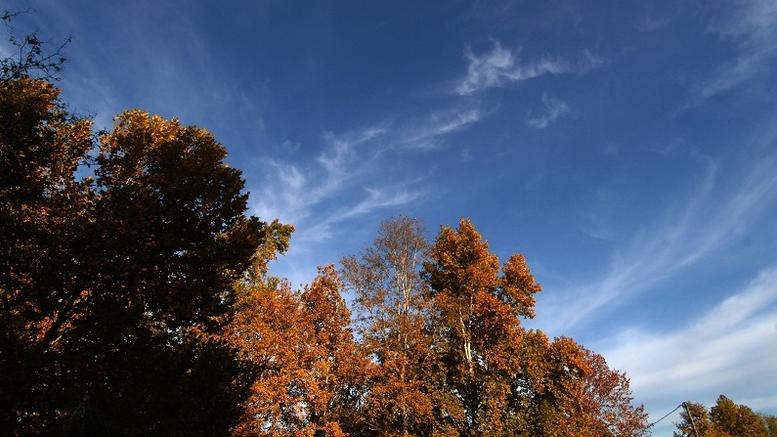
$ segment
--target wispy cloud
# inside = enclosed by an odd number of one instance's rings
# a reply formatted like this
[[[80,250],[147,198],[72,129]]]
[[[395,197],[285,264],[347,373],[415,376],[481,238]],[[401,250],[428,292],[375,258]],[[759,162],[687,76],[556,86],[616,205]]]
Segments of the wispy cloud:
[[[343,188],[344,183],[349,179],[355,177],[364,171],[364,164],[375,158],[375,154],[359,153],[356,148],[375,141],[386,133],[383,129],[373,127],[354,133],[338,136],[330,132],[324,133],[323,138],[326,146],[313,162],[289,162],[272,159],[265,159],[260,162],[267,172],[262,183],[263,188],[253,198],[257,199],[253,207],[254,213],[266,219],[278,218],[285,222],[296,223],[308,217],[312,208],[329,198]]]
[[[281,148],[286,151],[290,153],[294,153],[298,151],[301,147],[301,143],[298,141],[294,141],[290,139],[286,139],[281,145]]]
[[[465,49],[464,54],[469,63],[466,77],[457,85],[456,92],[461,95],[469,95],[493,87],[501,87],[512,82],[519,82],[547,74],[558,74],[568,72],[570,68],[567,62],[561,60],[548,58],[528,63],[524,63],[511,51],[503,48],[500,42],[495,40],[491,50],[480,56],[474,53],[469,45]]]
[[[604,353],[610,364],[629,373],[632,388],[637,398],[646,403],[656,417],[672,407],[661,402],[670,399],[679,402],[690,399],[711,402],[722,392],[740,402],[752,400],[758,402],[756,408],[777,408],[777,381],[774,377],[774,370],[777,366],[777,307],[777,265],[762,272],[747,285],[690,323],[675,330],[660,330],[649,332],[638,329],[631,329],[621,333]]]
[[[543,109],[538,113],[530,113],[526,120],[527,125],[536,129],[543,129],[570,112],[570,108],[568,104],[562,100],[553,98],[544,93],[543,94],[542,99]]]
[[[333,235],[333,226],[346,220],[357,218],[371,213],[376,210],[404,205],[421,198],[424,194],[422,190],[412,190],[402,186],[398,187],[378,188],[365,188],[366,197],[354,204],[340,208],[313,226],[302,230],[296,238],[298,242],[315,243],[330,239]]]
[[[445,137],[468,128],[482,119],[486,112],[470,105],[432,112],[427,116],[392,124],[384,123],[345,134],[323,133],[324,149],[313,159],[289,161],[267,158],[257,161],[266,173],[259,188],[252,196],[254,200],[253,213],[265,219],[279,218],[283,222],[298,224],[299,230],[295,238],[296,242],[320,243],[332,237],[334,225],[358,217],[365,216],[376,210],[394,207],[413,202],[422,196],[425,191],[415,188],[419,179],[398,180],[383,174],[380,161],[390,152],[403,153],[409,149],[435,149],[443,146]],[[374,186],[382,181],[386,181],[379,189]]]
[[[363,144],[368,143],[385,134],[385,130],[380,128],[368,128],[355,135],[351,134],[344,137],[340,137],[330,132],[324,133],[325,141],[332,146],[319,156],[317,160],[326,171],[329,178],[332,182],[338,185],[350,170],[347,166],[353,161],[356,156],[356,152],[355,148]]]
[[[643,32],[652,32],[660,29],[665,27],[672,21],[668,18],[656,18],[649,15],[645,15],[642,20],[635,27],[638,31]]]
[[[492,46],[490,50],[480,55],[474,53],[470,46],[465,47],[464,56],[468,62],[467,75],[455,86],[455,93],[461,95],[471,95],[490,88],[505,86],[509,84],[527,80],[547,74],[558,74],[574,72],[582,72],[600,65],[602,60],[586,50],[576,62],[570,62],[559,58],[545,57],[538,60],[525,62],[520,56],[520,48],[514,52],[504,48],[498,40],[492,40]]]
[[[697,104],[701,101],[729,90],[759,75],[767,72],[766,63],[777,55],[777,3],[772,0],[743,0],[729,4],[733,9],[710,22],[709,31],[719,35],[722,39],[734,42],[738,48],[738,54],[736,58],[718,67],[712,76],[695,88],[695,95],[690,105]]]
[[[257,162],[264,172],[264,178],[258,182],[260,188],[252,192],[252,213],[265,220],[279,218],[282,222],[294,224],[296,228],[289,252],[274,264],[273,273],[289,279],[295,286],[308,282],[316,272],[312,266],[333,260],[338,254],[325,247],[327,242],[348,229],[345,223],[356,223],[379,211],[407,205],[423,197],[426,192],[419,187],[418,180],[403,180],[387,176],[381,168],[380,161],[387,146],[389,133],[383,129],[374,127],[339,135],[329,132],[322,135],[323,149],[319,154],[309,158],[298,156],[294,162],[266,158]]]
[[[760,152],[766,151],[740,179],[741,183],[726,191],[718,179],[718,163],[708,158],[699,157],[706,162],[705,175],[695,194],[686,201],[684,209],[667,215],[664,221],[638,234],[627,247],[615,253],[607,273],[586,284],[568,289],[543,300],[539,303],[549,307],[538,313],[553,314],[547,328],[558,333],[562,333],[585,321],[590,321],[593,314],[605,307],[626,300],[650,289],[666,279],[675,275],[735,238],[768,207],[773,204],[777,195],[777,153],[774,149],[777,138],[777,132],[771,132],[760,146]]]
[[[399,144],[415,148],[430,149],[439,148],[441,139],[446,135],[455,132],[463,130],[478,122],[486,115],[482,109],[468,107],[450,110],[433,112],[427,117],[415,123],[412,123],[399,129],[398,138]]]

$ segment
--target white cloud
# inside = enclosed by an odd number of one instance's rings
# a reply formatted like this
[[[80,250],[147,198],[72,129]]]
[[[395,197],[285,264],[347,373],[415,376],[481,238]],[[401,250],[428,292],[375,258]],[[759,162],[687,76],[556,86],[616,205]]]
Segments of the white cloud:
[[[352,230],[343,224],[369,216],[377,211],[406,205],[422,197],[424,192],[416,188],[417,180],[398,181],[389,179],[380,170],[380,160],[387,134],[383,129],[369,128],[351,134],[337,135],[330,133],[324,134],[325,148],[320,154],[307,161],[288,162],[266,159],[260,162],[266,171],[261,190],[252,194],[251,199],[255,202],[252,213],[265,220],[276,218],[296,226],[289,252],[275,262],[271,270],[273,274],[289,279],[293,285],[297,286],[310,281],[315,273],[314,265],[334,261],[338,255],[337,251],[322,251],[323,244],[341,232]],[[371,188],[366,184],[381,184],[379,188]]]
[[[722,393],[741,403],[746,403],[757,409],[777,409],[777,379],[773,378],[777,365],[777,306],[777,266],[762,272],[743,289],[734,293],[691,323],[676,330],[648,332],[637,329],[627,330],[618,336],[604,354],[610,364],[629,375],[635,396],[641,402],[645,402],[654,419],[671,409],[674,405],[666,405],[667,399],[676,404],[686,400],[702,401],[709,405]]]
[[[375,191],[364,186],[361,177],[370,174],[372,181],[380,172],[379,163],[386,152],[408,149],[435,149],[441,147],[444,137],[471,127],[488,114],[484,110],[470,104],[431,112],[425,117],[407,120],[403,123],[393,127],[385,122],[353,132],[343,134],[323,133],[324,150],[310,162],[300,161],[291,162],[268,158],[258,161],[266,172],[260,188],[251,195],[253,213],[266,220],[278,218],[283,222],[299,225],[316,215],[315,223],[327,222],[327,229],[336,222],[351,218],[338,212],[334,216],[322,215],[319,205],[338,198],[352,197],[354,189],[361,188],[370,193],[363,202],[350,207],[363,209],[369,207],[373,209],[391,205],[382,205]],[[407,187],[407,181],[395,181],[383,189],[398,191]],[[330,237],[332,233],[324,232],[324,238],[309,239],[319,241]]]
[[[581,72],[601,65],[602,60],[588,51],[584,51],[577,62],[573,63],[557,58],[547,57],[531,62],[524,62],[520,57],[520,49],[515,53],[502,47],[499,41],[493,39],[491,50],[481,55],[476,55],[468,45],[465,49],[464,55],[468,62],[467,74],[458,84],[455,89],[455,93],[461,95],[471,95],[489,88],[502,87],[508,84],[527,80],[547,74],[558,74],[574,72]]]
[[[532,115],[530,114],[526,121],[528,126],[538,129],[544,129],[559,118],[569,113],[570,109],[568,104],[562,100],[549,97],[548,95],[543,93],[542,99],[543,107],[542,111],[540,113]]]
[[[271,274],[288,279],[293,286],[298,287],[311,281],[316,273],[314,266],[334,262],[344,253],[348,246],[342,245],[340,239],[335,246],[325,244],[344,233],[352,233],[364,227],[364,221],[358,223],[360,219],[369,221],[369,216],[383,210],[398,208],[416,201],[426,195],[423,191],[400,185],[378,189],[366,188],[360,199],[354,203],[344,205],[332,211],[317,212],[312,215],[311,219],[306,221],[306,226],[299,226],[293,235],[289,251],[272,265]]]
[[[412,124],[401,129],[399,133],[399,143],[403,145],[416,148],[429,149],[438,148],[441,137],[454,132],[463,130],[480,121],[485,115],[483,111],[477,108],[455,108],[457,109],[440,112],[434,112],[419,124]]]
[[[537,313],[549,315],[543,326],[555,334],[566,333],[577,325],[591,320],[594,314],[606,306],[611,307],[648,290],[685,269],[734,239],[768,207],[774,203],[777,193],[777,152],[773,151],[758,157],[745,175],[732,179],[730,173],[725,174],[727,180],[741,180],[733,188],[726,190],[717,179],[718,164],[706,157],[706,173],[696,193],[687,200],[683,209],[667,216],[664,221],[645,231],[638,233],[628,246],[614,254],[608,271],[602,276],[590,282],[541,298],[537,305],[546,306]],[[772,131],[763,139],[762,150],[773,148],[777,138],[777,132]]]
[[[293,163],[269,159],[263,161],[265,167],[268,171],[263,182],[263,188],[251,198],[256,200],[253,209],[255,214],[267,220],[278,218],[285,223],[296,223],[306,218],[311,212],[311,208],[328,199],[343,188],[344,183],[349,179],[358,175],[363,171],[365,162],[373,158],[360,156],[356,149],[360,146],[374,141],[386,133],[380,128],[368,128],[356,133],[343,136],[337,136],[330,132],[324,133],[324,139],[327,146],[323,152],[317,156],[314,163]],[[299,169],[300,165],[306,166],[304,173]]]
[[[545,74],[556,74],[568,72],[570,68],[567,62],[548,58],[535,62],[523,64],[512,51],[502,48],[500,41],[493,41],[493,46],[491,50],[481,56],[476,55],[469,46],[465,48],[465,56],[469,63],[466,77],[457,85],[456,92],[461,95],[469,95],[488,88],[503,86],[511,82],[517,82],[533,78]]]
[[[298,231],[294,238],[295,242],[319,243],[333,236],[332,228],[335,224],[357,217],[367,215],[374,210],[393,207],[412,202],[422,195],[421,191],[410,188],[416,181],[391,181],[379,189],[369,188],[367,184],[373,185],[376,178],[381,179],[379,162],[386,152],[411,148],[418,149],[428,149],[440,147],[442,138],[452,133],[463,130],[480,121],[484,115],[481,109],[470,107],[460,107],[443,111],[436,111],[418,121],[411,121],[392,129],[385,127],[371,127],[342,135],[326,132],[323,137],[326,148],[310,162],[300,161],[290,162],[273,159],[264,159],[259,162],[266,172],[260,188],[251,195],[253,213],[266,220],[278,218],[283,222],[297,224]],[[358,196],[358,189],[366,190],[366,197]],[[345,199],[360,198],[350,205]]]
[[[297,242],[314,243],[326,240],[333,236],[332,226],[347,220],[367,215],[376,210],[404,205],[414,201],[423,196],[423,192],[418,190],[409,190],[404,187],[391,187],[387,189],[365,188],[367,196],[355,204],[348,205],[338,209],[333,213],[327,216],[310,228],[302,229],[295,238]]]
[[[744,0],[733,3],[733,10],[720,14],[724,19],[712,19],[709,25],[709,31],[718,34],[722,39],[733,42],[737,45],[739,53],[735,59],[720,66],[712,76],[696,87],[694,101],[690,104],[696,104],[703,100],[732,89],[762,73],[766,73],[765,64],[777,54],[777,3],[772,0]]]

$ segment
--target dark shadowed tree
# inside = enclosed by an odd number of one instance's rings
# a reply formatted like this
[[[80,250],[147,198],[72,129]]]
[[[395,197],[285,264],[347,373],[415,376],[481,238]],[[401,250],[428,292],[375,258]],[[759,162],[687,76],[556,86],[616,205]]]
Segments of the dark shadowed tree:
[[[117,117],[115,127],[95,144],[90,120],[71,117],[58,97],[59,91],[48,82],[22,75],[0,79],[0,336],[0,375],[3,428],[22,433],[208,434],[224,433],[235,419],[245,387],[235,382],[241,371],[229,346],[210,337],[230,318],[233,296],[232,284],[248,266],[257,248],[266,239],[265,224],[245,214],[247,197],[239,171],[224,164],[225,150],[206,130],[132,110]],[[79,168],[91,164],[95,178],[79,176]]]
[[[59,385],[64,343],[61,332],[72,327],[76,307],[83,305],[86,297],[84,282],[89,269],[80,262],[90,237],[90,222],[94,209],[95,195],[88,180],[78,180],[75,176],[76,168],[85,160],[92,145],[91,121],[71,117],[58,99],[59,91],[48,82],[24,78],[0,80],[0,292],[2,296],[0,311],[0,375],[3,429],[26,427],[44,432],[54,410],[62,404],[66,388],[49,389]]]

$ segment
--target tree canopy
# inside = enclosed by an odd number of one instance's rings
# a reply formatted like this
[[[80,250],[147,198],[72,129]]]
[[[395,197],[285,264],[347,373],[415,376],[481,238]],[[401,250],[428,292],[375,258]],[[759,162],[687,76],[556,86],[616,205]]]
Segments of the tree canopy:
[[[694,426],[699,435],[713,437],[777,437],[777,416],[773,416],[755,413],[749,406],[736,403],[724,395],[720,395],[712,408],[708,410],[704,405],[698,403],[686,402],[687,410],[681,413],[681,421],[676,424],[677,431],[673,434],[677,437],[694,435]]]
[[[247,201],[239,171],[224,164],[225,149],[205,130],[133,110],[117,116],[113,130],[95,139],[89,120],[70,116],[58,98],[58,90],[46,81],[25,77],[0,81],[0,157],[3,169],[0,184],[0,249],[2,253],[2,334],[3,422],[41,432],[121,427],[133,422],[139,429],[162,430],[161,424],[178,415],[177,430],[194,424],[191,411],[214,411],[208,384],[229,386],[234,365],[224,345],[201,336],[219,331],[231,312],[235,294],[232,284],[247,268],[257,248],[267,237],[265,223],[244,215]],[[94,176],[79,176],[80,168],[92,167]],[[219,411],[226,422],[232,412]]]

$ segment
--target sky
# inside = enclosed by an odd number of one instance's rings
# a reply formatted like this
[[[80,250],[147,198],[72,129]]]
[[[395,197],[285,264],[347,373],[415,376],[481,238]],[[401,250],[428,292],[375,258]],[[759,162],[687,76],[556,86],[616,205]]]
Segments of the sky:
[[[5,1],[0,8],[33,10],[13,23],[19,32],[35,30],[52,43],[72,35],[60,85],[72,111],[93,117],[98,128],[110,128],[114,114],[133,107],[208,128],[228,150],[230,164],[243,170],[252,213],[267,221],[277,218],[296,227],[290,251],[273,265],[273,272],[298,284],[310,281],[317,267],[357,252],[372,241],[380,221],[402,214],[423,219],[430,240],[442,225],[455,225],[460,217],[470,217],[501,259],[521,251],[541,285],[537,318],[526,325],[580,340],[630,377],[635,398],[656,420],[685,399],[711,404],[722,393],[757,410],[777,414],[777,52],[777,4],[774,0],[710,1],[402,1],[380,2],[342,1],[151,2]],[[654,435],[670,435],[674,415],[657,426]]]

